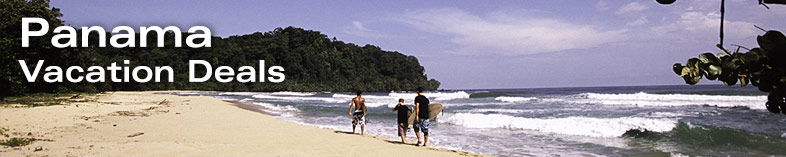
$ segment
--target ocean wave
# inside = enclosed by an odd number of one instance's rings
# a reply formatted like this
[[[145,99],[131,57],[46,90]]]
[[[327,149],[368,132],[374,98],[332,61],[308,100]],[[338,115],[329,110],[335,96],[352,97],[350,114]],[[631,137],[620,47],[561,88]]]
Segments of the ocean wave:
[[[207,93],[202,93],[186,92],[180,92],[182,93],[177,93],[175,94],[182,95],[196,96],[200,96],[205,94]]]
[[[439,101],[458,99],[461,99],[470,98],[469,94],[463,91],[458,91],[456,92],[432,92],[424,93],[425,96],[431,99]],[[388,94],[389,97],[402,98],[408,99],[413,99],[418,95],[415,93],[402,93],[392,92]]]
[[[292,92],[286,91],[283,91],[279,92],[274,92],[269,94],[274,95],[280,95],[297,96],[311,96],[316,94],[318,93],[308,92]]]
[[[345,102],[347,103],[351,100],[347,99],[338,99],[327,97],[318,97],[298,96],[280,96],[265,94],[258,94],[252,96],[253,98],[264,99],[282,100],[299,102],[310,101],[315,101],[333,103],[343,103]]]
[[[341,94],[333,94],[329,97],[318,96],[319,93],[309,92],[289,92],[286,91],[282,92],[230,92],[220,93],[217,95],[225,95],[248,96],[259,99],[278,100],[297,102],[310,102],[339,103],[348,103],[357,95]],[[414,93],[400,93],[392,92],[387,95],[363,95],[369,107],[380,107],[384,106],[389,107],[393,107],[397,103],[399,98],[404,98],[406,104],[414,104],[414,99],[417,95]],[[463,91],[457,92],[443,92],[425,93],[425,95],[434,101],[441,101],[465,98],[469,98],[469,94]]]
[[[444,107],[445,106],[482,106],[499,105],[515,105],[515,103],[507,102],[477,102],[475,103],[442,103]]]
[[[366,101],[366,103],[365,103],[367,107],[391,107],[395,106],[398,102],[398,98],[386,96],[370,95],[364,95],[362,96]],[[333,94],[331,98],[334,99],[339,100],[343,100],[347,103],[349,103],[352,99],[356,97],[356,95],[338,94]],[[413,103],[413,100],[408,101]],[[407,103],[406,100],[405,103]]]
[[[457,110],[453,112],[462,113],[505,113],[512,114],[531,113],[538,113],[545,112],[545,110],[541,109],[494,109],[488,109],[482,108],[481,109],[477,109]]]
[[[256,92],[223,92],[218,94],[219,95],[231,95],[246,96],[250,96],[255,95],[260,93]]]
[[[629,94],[613,94],[585,93],[579,94],[574,98],[561,99],[561,100],[577,103],[588,103],[608,105],[624,105],[647,106],[679,106],[702,105],[706,105],[720,107],[747,107],[751,109],[765,109],[764,104],[767,100],[766,96],[754,96],[706,95],[676,94],[652,94],[641,92],[637,93]]]
[[[498,92],[480,91],[478,91],[470,94],[470,98],[485,98],[494,97],[507,96],[507,94]]]
[[[396,103],[385,103],[371,102],[367,102],[365,103],[367,107],[384,107],[382,106],[392,108],[396,106],[398,104]]]
[[[696,125],[685,122],[679,122],[675,128],[667,132],[652,132],[648,130],[632,129],[622,137],[653,139],[658,139],[661,141],[670,141],[674,143],[679,143],[704,146],[709,147],[725,147],[738,148],[754,152],[768,152],[765,154],[781,154],[786,153],[786,142],[776,136],[772,136],[749,132],[742,130],[716,126],[700,125]],[[759,155],[751,155],[754,156],[761,156]]]
[[[405,104],[414,104],[414,98],[418,95],[414,93],[400,93],[392,92],[387,95],[363,95],[362,97],[366,99],[366,105],[369,107],[380,107],[384,106],[389,107],[394,107],[398,103],[398,99],[403,98],[405,99]],[[460,90],[459,92],[445,93],[440,92],[432,93],[423,93],[433,101],[443,101],[448,100],[465,98],[469,98],[469,94]],[[331,98],[338,100],[346,100],[348,102],[357,95],[341,94],[333,94]]]
[[[244,96],[263,95],[269,95],[288,96],[311,96],[316,94],[318,93],[310,92],[294,92],[286,91],[282,91],[280,92],[227,92],[219,93],[219,95],[233,95]]]
[[[536,100],[538,98],[532,97],[517,97],[503,96],[499,96],[501,97],[496,97],[495,100],[505,102],[520,102]]]
[[[445,93],[441,92],[429,93],[424,93],[425,96],[431,99],[436,100],[449,100],[465,98],[469,98],[469,94],[463,91],[455,92]],[[393,99],[397,100],[400,98],[404,98],[405,100],[409,99],[413,99],[418,95],[415,93],[402,93],[392,92],[387,95],[363,95],[364,98],[369,99]],[[333,94],[333,98],[347,98],[351,99],[357,96],[353,94],[352,95],[346,94]]]
[[[550,133],[570,135],[597,137],[618,137],[622,135],[627,131],[633,129],[644,129],[656,132],[666,132],[671,130],[677,126],[678,119],[655,119],[632,117],[609,118],[576,117],[554,118],[542,119],[517,117],[500,114],[453,113],[445,113],[445,116],[440,118],[437,122],[456,125],[472,128],[494,128],[517,129],[532,130]]]
[[[367,100],[372,99],[399,99],[397,98],[388,96],[370,95],[363,95],[361,96]],[[352,94],[353,95],[345,94],[333,94],[332,97],[335,98],[348,99],[348,100],[356,97],[356,95]]]
[[[695,116],[701,113],[678,112],[647,112],[645,113],[640,113],[636,115],[641,116],[652,118],[674,118],[690,116]]]
[[[266,108],[268,110],[264,110],[266,111],[278,114],[282,116],[292,116],[292,113],[299,112],[301,111],[295,107],[291,106],[281,105],[272,104],[268,103],[264,103],[254,102],[256,103],[251,103],[253,104],[261,106]]]

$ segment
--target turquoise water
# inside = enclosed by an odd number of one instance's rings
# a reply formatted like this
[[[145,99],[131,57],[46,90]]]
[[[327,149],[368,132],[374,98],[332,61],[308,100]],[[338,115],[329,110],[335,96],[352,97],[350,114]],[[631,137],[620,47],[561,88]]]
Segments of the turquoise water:
[[[666,156],[670,155],[743,156],[786,155],[786,115],[769,113],[764,108],[766,94],[751,88],[728,87],[718,85],[686,86],[607,87],[473,90],[455,90],[424,93],[433,102],[445,104],[444,112],[431,124],[430,147],[444,148],[497,156],[556,155],[640,156],[645,155]],[[277,114],[276,118],[303,124],[342,131],[351,131],[351,120],[347,113],[353,93],[312,92],[284,92],[264,93],[246,92],[240,93],[226,92],[205,94],[191,93],[180,93],[180,95],[204,95],[247,102],[267,107],[269,112]],[[369,108],[367,134],[385,137],[397,142],[395,123],[396,114],[390,110],[400,97],[406,99],[406,104],[412,105],[415,94],[404,92],[364,93]],[[413,131],[408,131],[408,142],[416,141]]]

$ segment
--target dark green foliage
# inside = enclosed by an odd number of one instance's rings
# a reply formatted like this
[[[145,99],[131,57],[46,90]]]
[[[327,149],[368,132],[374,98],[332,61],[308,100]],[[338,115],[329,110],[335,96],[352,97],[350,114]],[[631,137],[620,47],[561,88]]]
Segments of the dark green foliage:
[[[66,92],[62,92],[57,94],[41,93],[29,94],[22,96],[16,96],[8,97],[4,98],[0,104],[0,106],[8,104],[15,104],[34,107],[37,106],[46,106],[66,104],[70,103],[79,102],[85,102],[94,101],[84,96],[91,96],[91,94],[71,93]]]
[[[699,82],[702,76],[710,80],[718,79],[728,86],[735,85],[738,81],[744,89],[750,82],[750,85],[757,86],[760,91],[769,93],[768,100],[765,104],[767,110],[773,113],[781,113],[786,114],[786,103],[783,98],[786,97],[786,36],[780,32],[775,30],[766,31],[765,34],[757,37],[757,41],[760,48],[754,48],[745,53],[739,53],[741,46],[733,53],[723,47],[723,23],[721,22],[720,43],[716,46],[725,52],[719,53],[717,57],[710,53],[699,54],[699,58],[693,58],[689,59],[685,66],[677,63],[672,66],[675,73],[683,78],[687,84],[693,85]],[[786,5],[786,0],[759,0],[759,4],[768,9],[770,8],[765,4],[773,4]],[[721,1],[721,21],[723,20],[725,1]],[[668,0],[657,0],[660,3],[665,5]],[[765,31],[757,26],[760,30]]]
[[[156,47],[156,36],[153,32],[147,37],[148,47],[115,48],[111,47],[97,47],[98,39],[97,32],[89,35],[90,47],[82,48],[54,48],[50,41],[52,34],[42,37],[32,37],[28,48],[21,48],[21,17],[42,17],[50,23],[50,31],[63,23],[58,17],[62,16],[57,8],[50,8],[47,1],[2,0],[0,6],[0,48],[0,94],[0,98],[28,93],[55,92],[95,92],[125,90],[200,90],[223,91],[384,91],[415,90],[419,85],[428,90],[436,90],[441,83],[433,79],[428,79],[423,68],[415,56],[408,56],[397,52],[385,51],[374,45],[359,46],[329,38],[320,32],[291,27],[279,28],[269,32],[261,32],[225,38],[212,37],[212,48],[175,48],[173,33],[165,33],[165,47]],[[45,60],[44,66],[79,66],[85,68],[92,66],[100,66],[105,67],[114,61],[121,65],[123,60],[131,60],[130,66],[172,66],[175,76],[162,76],[162,82],[134,83],[89,83],[85,81],[78,83],[47,83],[40,79],[46,71],[41,71],[36,82],[27,82],[17,60],[26,60],[32,69],[38,60]],[[265,60],[266,66],[283,66],[286,80],[280,83],[263,82],[249,83],[232,82],[220,83],[213,78],[206,82],[198,83],[188,82],[188,60],[205,60],[215,68],[219,66],[229,66],[236,69],[242,66],[251,66],[257,68],[258,60]],[[196,68],[196,75],[204,74],[205,69]],[[168,77],[174,77],[174,83],[166,82]],[[77,32],[79,41],[82,33]],[[107,81],[111,80],[107,72]],[[107,34],[107,40],[111,34]]]
[[[21,138],[15,137],[5,140],[0,140],[0,145],[2,145],[12,147],[16,147],[28,145],[37,140],[34,138]]]
[[[48,35],[43,38],[33,38],[30,40],[31,44],[29,48],[21,48],[21,17],[39,17],[45,19],[52,25],[62,25],[62,21],[58,19],[61,15],[58,8],[50,8],[48,1],[42,0],[34,0],[30,1],[20,0],[2,0],[0,3],[0,94],[0,98],[7,95],[17,95],[29,91],[31,87],[24,79],[18,64],[14,64],[18,59],[29,58],[38,58],[45,59],[48,54],[46,49],[51,49],[52,47],[49,41],[52,35]],[[39,30],[41,26],[32,25],[31,30]],[[50,27],[50,31],[54,29],[54,27]],[[27,53],[19,53],[23,51]]]
[[[750,84],[758,87],[760,91],[769,92],[768,102],[765,104],[768,110],[774,113],[782,113],[786,114],[786,102],[783,101],[786,96],[786,37],[779,31],[771,30],[756,38],[760,47],[751,49],[747,52],[733,52],[723,49],[725,53],[719,53],[717,57],[710,53],[701,54],[698,58],[690,58],[684,66],[679,63],[673,64],[673,69],[675,73],[683,78],[687,84],[694,84],[698,83],[702,76],[710,80],[717,79],[727,85],[731,86],[739,82],[743,88]]]

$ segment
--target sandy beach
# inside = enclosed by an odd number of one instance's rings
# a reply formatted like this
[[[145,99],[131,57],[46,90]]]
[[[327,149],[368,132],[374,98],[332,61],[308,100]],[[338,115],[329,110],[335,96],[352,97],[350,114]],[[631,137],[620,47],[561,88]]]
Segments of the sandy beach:
[[[383,137],[353,135],[338,131],[297,124],[279,119],[254,111],[262,108],[242,104],[227,102],[212,97],[188,97],[164,94],[156,94],[161,92],[114,92],[84,97],[89,101],[60,105],[37,107],[22,107],[6,104],[0,110],[0,129],[5,136],[0,136],[0,141],[15,137],[34,138],[38,140],[29,145],[17,147],[0,146],[0,156],[174,156],[323,156],[477,156],[469,153],[401,144],[394,140]]]

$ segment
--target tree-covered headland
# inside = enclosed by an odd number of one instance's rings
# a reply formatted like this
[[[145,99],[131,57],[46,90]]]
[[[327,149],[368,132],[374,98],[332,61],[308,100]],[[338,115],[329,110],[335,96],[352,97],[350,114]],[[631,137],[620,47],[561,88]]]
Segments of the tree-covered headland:
[[[423,87],[428,90],[437,90],[440,84],[437,80],[429,79],[425,74],[425,70],[416,57],[393,51],[386,51],[374,45],[361,46],[340,41],[316,31],[293,27],[277,28],[273,31],[226,37],[212,37],[212,46],[199,48],[175,47],[173,33],[169,32],[165,34],[165,46],[131,47],[119,48],[98,46],[98,33],[91,32],[88,36],[89,47],[81,47],[56,48],[51,43],[52,34],[30,38],[30,47],[22,47],[22,17],[37,17],[45,19],[50,24],[49,33],[57,26],[61,26],[66,23],[58,18],[62,16],[58,8],[49,6],[49,2],[44,0],[2,0],[0,6],[0,65],[0,97],[21,95],[33,93],[82,92],[160,90],[254,91],[393,91],[412,90],[418,87]],[[84,82],[71,83],[67,81],[51,83],[42,81],[40,75],[35,82],[27,82],[18,60],[25,60],[29,67],[35,67],[38,60],[45,60],[44,66],[58,66],[62,67],[77,66],[83,67],[98,66],[106,67],[111,63],[123,63],[123,60],[131,60],[130,66],[170,66],[174,71],[174,82],[124,82],[118,83],[109,81],[92,83]],[[221,84],[214,77],[205,82],[188,82],[188,60],[204,60],[215,66],[229,66],[236,69],[242,66],[251,66],[259,64],[258,60],[264,60],[266,64],[284,67],[286,80],[280,83],[264,82],[253,82],[243,83],[236,81]],[[157,35],[147,35],[147,45],[156,45]],[[77,29],[78,42],[81,46],[82,31]],[[37,30],[42,27],[34,24],[30,30]],[[106,32],[107,39],[113,34]],[[137,32],[136,41],[141,41]],[[197,74],[206,69],[197,69]]]

